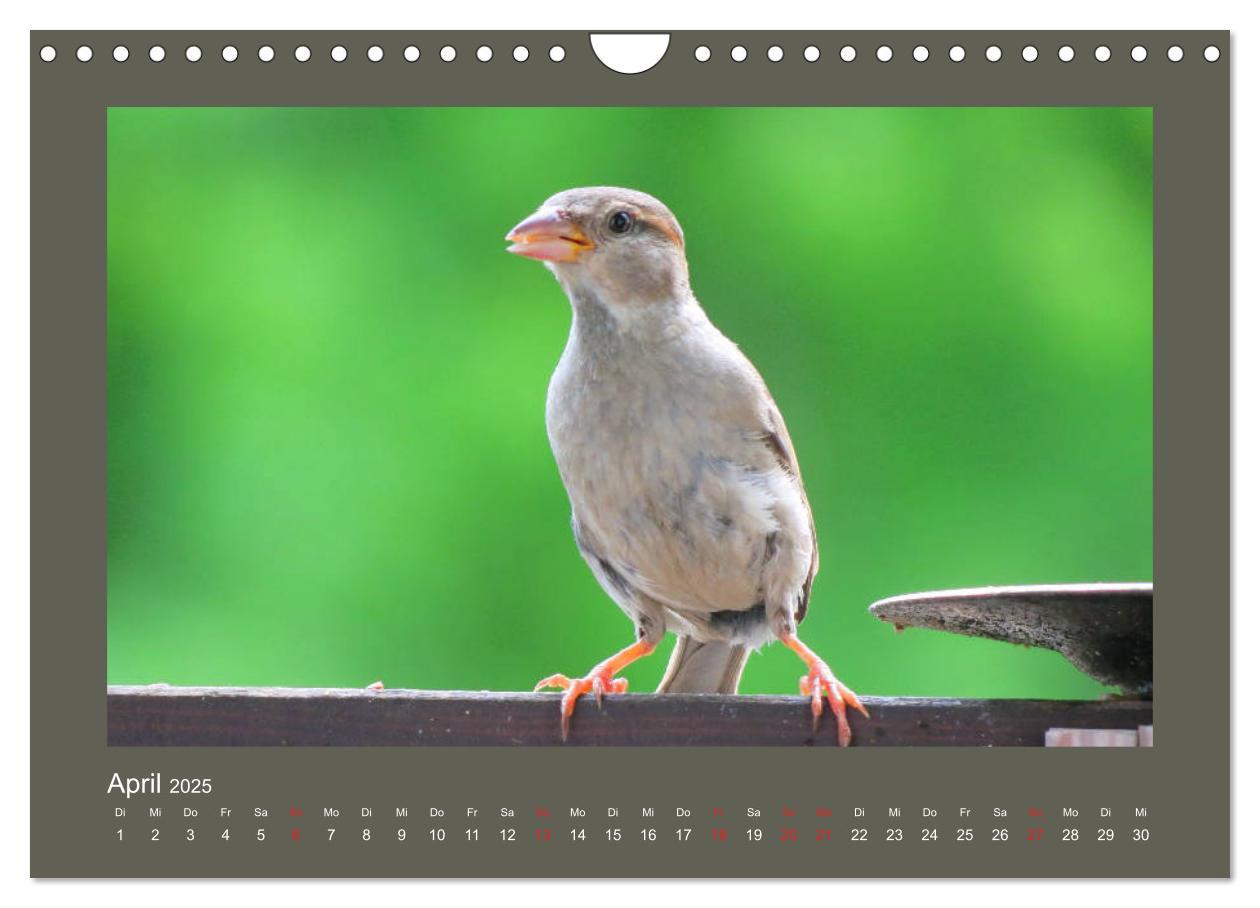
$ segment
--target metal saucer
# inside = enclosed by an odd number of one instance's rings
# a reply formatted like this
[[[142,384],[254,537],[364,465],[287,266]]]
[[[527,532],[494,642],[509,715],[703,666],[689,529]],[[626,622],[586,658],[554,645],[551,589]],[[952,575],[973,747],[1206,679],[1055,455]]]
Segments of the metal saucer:
[[[1127,693],[1150,697],[1153,691],[1153,584],[1146,583],[1075,584],[986,587],[916,593],[879,600],[868,608],[872,615],[899,627],[921,627],[1056,650],[1083,672],[1104,684],[1117,686]]]

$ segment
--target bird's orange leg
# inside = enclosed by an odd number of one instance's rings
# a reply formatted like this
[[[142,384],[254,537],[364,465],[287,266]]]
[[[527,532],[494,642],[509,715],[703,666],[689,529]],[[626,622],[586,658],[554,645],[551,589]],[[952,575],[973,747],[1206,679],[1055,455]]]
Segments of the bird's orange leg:
[[[582,693],[592,692],[601,707],[604,693],[624,693],[629,687],[625,678],[613,678],[617,673],[633,662],[652,653],[657,645],[644,640],[640,640],[597,664],[585,677],[572,679],[562,674],[555,674],[539,681],[534,690],[552,687],[562,688],[564,692],[561,702],[561,722],[562,740],[567,740],[570,718]]]
[[[856,695],[850,689],[837,679],[827,664],[801,641],[794,632],[780,635],[780,640],[803,660],[808,668],[808,674],[800,679],[800,693],[811,697],[811,710],[813,718],[813,730],[817,731],[823,708],[822,695],[826,693],[829,705],[836,718],[839,745],[843,747],[850,743],[852,735],[846,716],[846,705],[854,708],[869,719],[869,713]]]

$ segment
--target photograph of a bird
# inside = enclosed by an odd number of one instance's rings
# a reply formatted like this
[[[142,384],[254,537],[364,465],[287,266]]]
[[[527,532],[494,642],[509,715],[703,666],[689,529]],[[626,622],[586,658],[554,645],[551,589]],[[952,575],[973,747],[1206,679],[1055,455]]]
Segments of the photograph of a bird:
[[[628,682],[616,675],[629,664],[653,652],[668,631],[678,637],[659,693],[735,693],[750,652],[777,639],[806,663],[799,690],[809,698],[815,732],[827,700],[836,721],[840,746],[852,740],[846,706],[868,715],[860,700],[798,636],[819,564],[817,539],[800,467],[783,419],[761,375],[743,353],[712,323],[692,292],[681,226],[666,205],[646,193],[617,187],[586,187],[556,193],[507,234],[508,252],[545,263],[571,301],[572,321],[568,340],[547,391],[546,430],[572,509],[572,528],[578,549],[601,586],[635,625],[636,642],[595,665],[585,676],[550,675],[534,688],[561,687],[561,734],[565,740],[578,697],[625,692]]]

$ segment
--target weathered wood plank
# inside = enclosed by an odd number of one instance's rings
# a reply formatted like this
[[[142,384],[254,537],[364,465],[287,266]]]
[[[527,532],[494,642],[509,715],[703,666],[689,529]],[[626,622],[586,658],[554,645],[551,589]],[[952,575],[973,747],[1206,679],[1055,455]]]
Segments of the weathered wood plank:
[[[274,688],[199,688],[158,686],[108,688],[108,741],[110,745],[224,746],[384,746],[560,745],[558,694],[389,690]],[[808,705],[802,697],[628,694],[606,697],[602,710],[584,696],[576,709],[568,745],[683,746],[835,746],[835,722],[827,713],[817,734],[811,732]],[[850,712],[855,746],[1043,746],[1046,728],[1135,728],[1153,721],[1150,701],[949,700],[945,699],[865,697],[871,719]]]

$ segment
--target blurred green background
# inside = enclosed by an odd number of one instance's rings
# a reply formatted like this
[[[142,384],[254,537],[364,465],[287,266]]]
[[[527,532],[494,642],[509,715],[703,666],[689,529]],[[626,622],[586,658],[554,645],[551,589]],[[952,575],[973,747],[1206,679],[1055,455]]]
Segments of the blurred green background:
[[[108,674],[110,683],[326,685],[523,690],[549,672],[580,673],[632,639],[632,626],[600,590],[577,553],[542,421],[546,384],[566,339],[570,308],[543,266],[504,254],[504,232],[558,189],[616,183],[657,194],[684,225],[695,291],[716,324],[740,344],[768,380],[794,437],[816,517],[822,566],[802,635],[855,690],[872,694],[1091,697],[1103,691],[1056,654],[914,630],[898,635],[864,611],[872,600],[909,591],[983,584],[1150,579],[1152,572],[1152,116],[1146,109],[111,109],[108,117],[109,436]],[[776,645],[750,660],[743,692],[795,692],[800,663]],[[627,672],[633,691],[655,687],[673,642]]]

